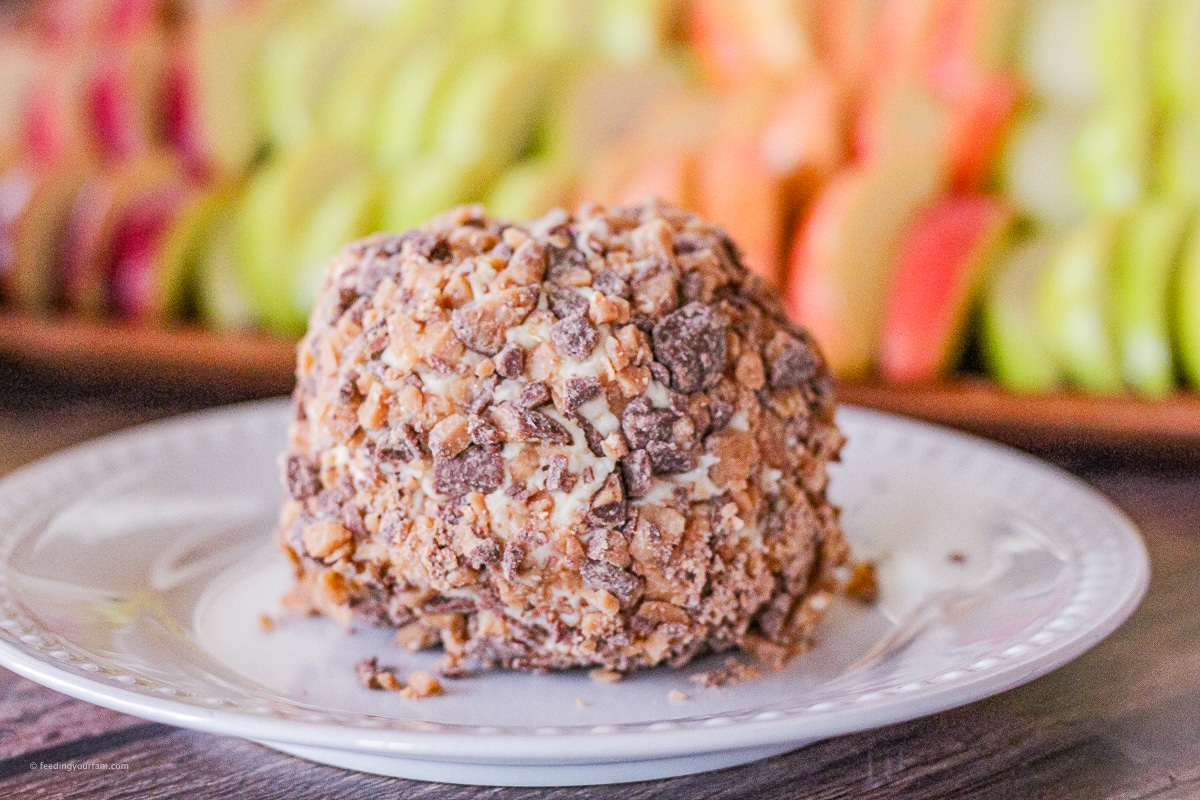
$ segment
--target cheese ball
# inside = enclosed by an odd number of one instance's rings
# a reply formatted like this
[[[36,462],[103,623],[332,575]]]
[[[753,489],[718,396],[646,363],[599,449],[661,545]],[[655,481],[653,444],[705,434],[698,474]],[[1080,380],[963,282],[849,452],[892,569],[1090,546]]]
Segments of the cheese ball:
[[[455,209],[408,233],[376,235],[348,246],[330,262],[299,353],[293,419],[283,471],[287,492],[278,536],[297,573],[290,602],[349,624],[357,620],[396,629],[397,642],[411,650],[441,646],[443,673],[490,667],[543,670],[594,666],[621,672],[662,664],[681,666],[700,654],[740,647],[777,665],[805,647],[835,588],[834,572],[848,556],[836,510],[826,498],[827,466],[845,441],[834,424],[833,383],[813,339],[785,317],[775,291],[743,267],[738,250],[722,230],[679,208],[650,202],[609,208],[587,205],[519,225],[491,218],[478,205]]]

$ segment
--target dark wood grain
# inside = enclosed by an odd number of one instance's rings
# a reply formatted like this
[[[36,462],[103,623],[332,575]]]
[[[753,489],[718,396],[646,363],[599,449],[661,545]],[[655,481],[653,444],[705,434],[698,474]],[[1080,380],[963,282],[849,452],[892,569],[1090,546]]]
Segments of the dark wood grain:
[[[383,798],[760,798],[767,800],[802,798],[1180,798],[1200,796],[1200,588],[1195,580],[1200,564],[1200,475],[1092,464],[1081,473],[1129,512],[1145,533],[1155,572],[1148,598],[1127,624],[1105,642],[1066,667],[1016,690],[944,714],[816,744],[799,752],[720,772],[665,781],[606,787],[550,789],[498,789],[428,784],[363,775],[300,761],[252,743],[169,728],[71,700],[0,669],[0,798],[111,798]],[[96,398],[47,400],[31,405],[27,398],[0,390],[0,442],[4,469],[74,439],[175,410]],[[127,768],[102,772],[29,769],[29,762],[124,764]]]

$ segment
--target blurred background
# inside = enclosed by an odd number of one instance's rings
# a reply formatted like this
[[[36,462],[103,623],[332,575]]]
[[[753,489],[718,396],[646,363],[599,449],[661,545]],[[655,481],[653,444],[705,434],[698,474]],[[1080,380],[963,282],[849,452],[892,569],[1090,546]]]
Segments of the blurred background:
[[[44,372],[200,387],[216,381],[235,396],[288,391],[293,343],[302,332],[324,263],[344,242],[376,230],[404,230],[457,203],[484,202],[491,213],[521,219],[585,200],[617,204],[656,194],[726,226],[754,271],[780,288],[790,315],[815,333],[851,399],[994,432],[1035,426],[1102,438],[1118,434],[1200,443],[1200,224],[1200,0],[45,0],[8,3],[0,16],[0,356]]]

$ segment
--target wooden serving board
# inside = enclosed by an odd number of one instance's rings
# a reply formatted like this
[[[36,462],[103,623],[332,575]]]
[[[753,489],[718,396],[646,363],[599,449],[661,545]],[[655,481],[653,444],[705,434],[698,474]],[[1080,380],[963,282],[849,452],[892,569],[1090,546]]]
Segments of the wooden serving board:
[[[1131,396],[1101,398],[1066,392],[1042,396],[1021,396],[1005,392],[983,378],[966,377],[945,382],[899,387],[867,382],[844,383],[839,390],[842,401],[957,427],[1030,450],[1060,454],[1113,455],[1200,460],[1200,394],[1182,393],[1161,401],[1147,401]],[[214,334],[194,327],[152,328],[84,320],[73,317],[37,318],[10,312],[0,312],[0,357],[55,374],[83,380],[201,388],[218,397],[245,398],[289,393],[292,386],[294,340],[246,334]]]

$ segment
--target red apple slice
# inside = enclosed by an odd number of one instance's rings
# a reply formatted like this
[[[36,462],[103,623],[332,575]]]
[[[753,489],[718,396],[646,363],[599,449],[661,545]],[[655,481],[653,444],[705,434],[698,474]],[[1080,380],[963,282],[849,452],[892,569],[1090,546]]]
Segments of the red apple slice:
[[[260,50],[269,27],[270,17],[266,12],[240,9],[223,15],[198,15],[188,20],[179,32],[171,59],[167,83],[166,137],[184,159],[194,174],[232,176],[242,175],[266,138],[256,104],[254,89]]]
[[[139,321],[165,321],[182,308],[183,274],[165,275],[164,250],[171,230],[177,224],[187,200],[187,193],[183,186],[163,187],[131,203],[114,227],[107,281],[108,308],[120,318]]]
[[[0,179],[0,283],[8,300],[28,311],[42,311],[49,308],[59,290],[56,259],[65,230],[71,202],[89,173],[80,163],[65,163],[53,168],[38,168],[24,162],[10,167]]]
[[[786,293],[788,311],[797,322],[808,327],[817,338],[835,375],[853,377],[868,372],[876,357],[888,288],[902,235],[918,212],[934,198],[943,183],[940,161],[919,157],[852,166],[833,178],[816,199],[795,233]]]
[[[853,127],[853,147],[855,156],[859,161],[886,160],[908,157],[915,153],[938,156],[945,161],[951,126],[950,112],[945,102],[924,83],[915,79],[889,83],[874,83],[860,105]]]
[[[935,26],[928,59],[928,71],[930,83],[940,95],[951,98],[973,93],[994,74],[1005,69],[1013,48],[1016,30],[1021,18],[1018,0],[955,0],[944,5]]]
[[[165,80],[166,42],[160,31],[151,29],[132,37],[118,48],[106,49],[100,53],[88,83],[86,103],[95,141],[102,156],[113,161],[123,160],[148,152],[158,140],[163,116],[163,100]]]
[[[947,139],[949,170],[953,185],[960,188],[979,188],[990,178],[1000,155],[1008,132],[1014,121],[1026,88],[1018,76],[1000,73],[982,80],[975,90],[961,94],[952,102]]]
[[[784,180],[788,197],[797,207],[844,162],[847,154],[845,123],[846,106],[844,93],[831,76],[822,71],[813,71],[783,93],[770,113],[761,137],[762,152],[769,168]]]
[[[968,308],[1007,234],[1015,217],[1011,208],[1003,199],[984,194],[964,193],[944,198],[921,214],[906,234],[894,271],[883,323],[879,366],[882,376],[889,381],[908,382],[932,379],[947,372],[953,365],[963,343]]]
[[[28,93],[25,107],[24,132],[26,148],[35,166],[50,168],[85,157],[91,157],[94,151],[93,140],[88,124],[89,116],[86,106],[87,79],[90,71],[90,56],[83,54],[71,56],[46,52],[41,58],[40,69]]]
[[[86,181],[74,198],[59,260],[64,297],[67,304],[79,313],[94,316],[102,315],[108,307],[107,275],[116,228],[132,205],[145,196],[177,189],[185,184],[182,167],[176,158],[161,154],[154,155],[105,170]]]
[[[873,34],[879,19],[884,0],[816,0],[813,12],[815,36],[817,47],[823,61],[829,65],[835,77],[841,84],[854,90],[861,86],[872,46]]]

